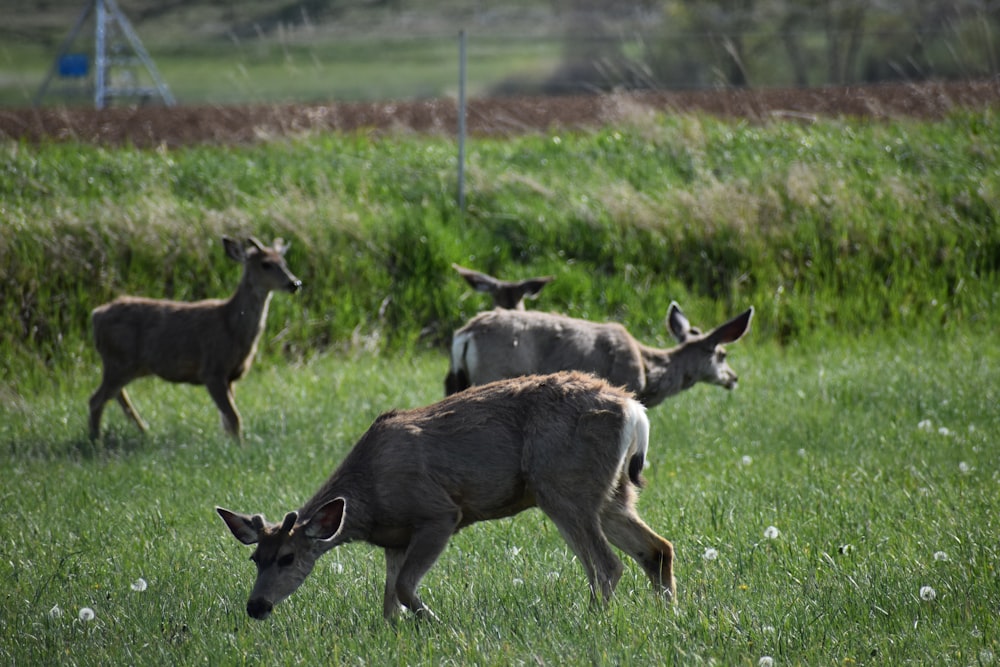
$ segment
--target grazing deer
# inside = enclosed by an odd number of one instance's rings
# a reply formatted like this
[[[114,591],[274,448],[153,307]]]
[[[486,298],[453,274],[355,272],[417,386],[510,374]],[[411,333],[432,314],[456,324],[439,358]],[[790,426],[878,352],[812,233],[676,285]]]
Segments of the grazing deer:
[[[622,325],[615,323],[597,323],[544,312],[496,310],[479,313],[453,335],[449,373],[444,383],[448,395],[469,387],[508,377],[565,370],[590,372],[630,391],[647,407],[652,407],[701,381],[733,389],[737,383],[737,375],[727,363],[724,344],[736,341],[748,331],[753,312],[751,308],[706,334],[691,325],[676,303],[672,301],[667,314],[667,326],[679,344],[670,349],[659,349],[640,344]]]
[[[103,408],[108,399],[115,398],[128,416],[145,432],[147,427],[134,408],[124,388],[131,380],[151,374],[172,382],[204,385],[218,407],[226,431],[237,439],[241,438],[241,418],[234,405],[232,385],[250,369],[264,324],[272,291],[297,292],[302,282],[291,273],[284,259],[288,247],[278,238],[271,249],[251,236],[244,244],[224,236],[223,241],[227,257],[243,264],[243,274],[238,288],[228,300],[212,299],[195,302],[183,302],[124,296],[94,309],[92,319],[95,344],[104,364],[101,384],[89,400],[91,439],[98,439]]]
[[[361,540],[385,549],[386,566],[383,611],[385,619],[395,618],[402,604],[420,617],[435,617],[416,593],[418,585],[456,532],[476,522],[504,518],[536,506],[552,519],[586,571],[592,600],[609,600],[624,568],[608,544],[608,540],[641,564],[654,588],[669,600],[674,597],[673,547],[639,519],[635,506],[650,428],[643,406],[622,390],[582,372],[509,379],[474,388],[423,408],[385,413],[369,428],[331,476],[299,510],[288,512],[280,523],[269,523],[259,514],[251,516],[215,508],[235,537],[245,545],[257,545],[252,557],[258,573],[246,607],[248,615],[261,620],[302,584],[321,555],[341,544]]]
[[[469,269],[453,263],[452,266],[476,291],[488,293],[493,297],[494,308],[525,310],[524,299],[536,297],[543,287],[554,280],[554,276],[547,276],[527,279],[519,281],[507,281],[498,279],[486,274]]]

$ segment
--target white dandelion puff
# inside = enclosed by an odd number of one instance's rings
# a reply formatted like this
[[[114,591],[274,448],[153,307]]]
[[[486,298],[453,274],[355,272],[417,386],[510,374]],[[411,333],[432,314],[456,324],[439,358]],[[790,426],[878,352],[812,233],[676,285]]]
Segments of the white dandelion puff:
[[[771,540],[776,539],[780,536],[780,532],[778,528],[772,525],[766,528],[764,532],[764,537]]]
[[[797,453],[799,457],[805,458],[807,454],[807,452],[805,448],[800,448]]]
[[[745,466],[748,466],[752,464],[753,460],[749,455],[744,455],[741,459],[741,464]]]
[[[717,559],[719,555],[719,553],[717,549],[710,547],[705,549],[702,557],[706,561],[713,561]]]
[[[917,428],[921,430],[928,431],[932,430],[933,426],[931,420],[927,419],[920,420],[917,425]]]
[[[959,471],[963,474],[967,474],[970,472],[971,468],[967,462],[963,461],[958,464]]]
[[[50,618],[59,618],[63,615],[63,611],[57,603],[49,610],[48,614]]]
[[[87,622],[93,621],[95,619],[96,615],[93,609],[89,607],[84,607],[79,610],[78,617],[80,621]]]
[[[148,586],[147,582],[144,578],[140,577],[131,584],[131,588],[133,591],[140,592],[147,590]]]
[[[523,579],[519,578],[515,578],[513,579],[513,583],[516,587],[517,586],[523,585],[524,583]]]
[[[774,663],[773,657],[769,656],[762,656],[758,662],[758,667],[773,667]]]
[[[937,595],[935,589],[930,586],[922,586],[919,591],[919,595],[921,600],[930,602],[935,600]]]
[[[938,433],[941,435],[946,437],[951,435],[950,429],[949,428],[943,426],[938,428]]]
[[[936,551],[933,556],[934,560],[939,562],[948,561],[949,557],[947,553],[943,551]]]

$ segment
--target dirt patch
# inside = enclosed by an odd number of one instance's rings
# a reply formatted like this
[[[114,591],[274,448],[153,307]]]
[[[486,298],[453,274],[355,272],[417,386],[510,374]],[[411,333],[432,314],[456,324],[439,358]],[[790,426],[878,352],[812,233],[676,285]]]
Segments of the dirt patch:
[[[1000,80],[787,89],[625,93],[606,96],[508,97],[471,100],[468,105],[467,128],[470,135],[513,135],[557,128],[584,128],[621,122],[650,111],[699,112],[758,121],[774,117],[797,118],[807,121],[820,117],[861,117],[885,120],[904,117],[938,118],[958,108],[1000,107]],[[422,101],[234,106],[114,108],[100,111],[89,109],[28,109],[0,110],[0,137],[19,141],[72,140],[110,145],[163,146],[172,147],[202,143],[223,144],[248,143],[289,135],[321,131],[402,131],[454,134],[458,126],[455,100],[439,99]]]

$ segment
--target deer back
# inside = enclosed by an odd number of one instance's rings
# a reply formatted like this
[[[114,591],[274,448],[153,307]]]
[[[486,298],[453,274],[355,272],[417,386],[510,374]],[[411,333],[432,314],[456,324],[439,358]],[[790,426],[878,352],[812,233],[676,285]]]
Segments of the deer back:
[[[576,370],[594,374],[633,392],[640,392],[645,387],[645,374],[640,346],[624,327],[616,323],[597,323],[555,314],[532,311],[507,311],[499,309],[478,314],[454,334],[452,349],[452,364],[465,369],[471,384],[476,385],[503,378],[535,373],[550,373],[566,370]]]

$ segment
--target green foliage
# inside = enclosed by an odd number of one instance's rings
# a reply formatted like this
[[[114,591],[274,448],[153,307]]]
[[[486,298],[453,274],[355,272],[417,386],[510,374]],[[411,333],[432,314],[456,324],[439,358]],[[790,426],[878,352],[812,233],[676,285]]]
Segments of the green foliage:
[[[444,344],[461,321],[488,304],[449,269],[453,261],[508,278],[555,274],[538,306],[586,318],[621,320],[643,339],[663,342],[662,318],[669,300],[676,299],[702,324],[710,324],[752,304],[758,308],[754,336],[784,342],[845,332],[952,328],[968,323],[995,323],[1000,245],[997,115],[959,112],[943,121],[872,124],[848,120],[754,125],[693,116],[638,118],[630,125],[585,133],[562,133],[470,141],[466,212],[456,209],[454,144],[447,138],[404,135],[320,135],[246,146],[185,148],[176,150],[111,149],[65,143],[5,145],[0,276],[2,317],[12,325],[0,330],[4,374],[20,383],[89,361],[89,310],[123,292],[186,300],[225,295],[234,289],[240,270],[226,259],[218,239],[224,233],[291,240],[290,264],[306,285],[301,294],[274,298],[261,358],[304,358],[332,347],[396,351]]]

